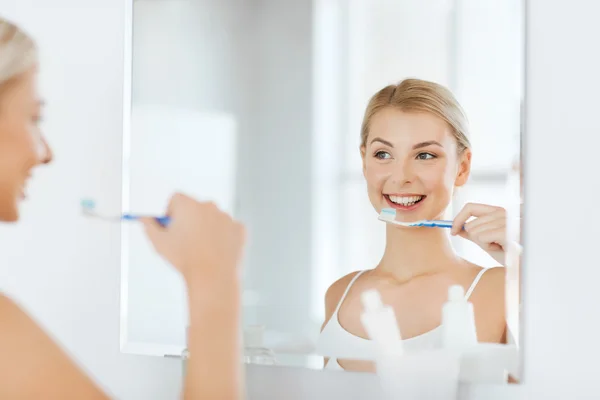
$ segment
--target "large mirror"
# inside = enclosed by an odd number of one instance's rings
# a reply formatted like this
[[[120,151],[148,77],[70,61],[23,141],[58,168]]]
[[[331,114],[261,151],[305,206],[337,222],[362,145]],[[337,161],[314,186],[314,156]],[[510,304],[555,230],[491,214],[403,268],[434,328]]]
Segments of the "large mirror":
[[[262,345],[272,351],[278,364],[322,369],[328,347],[353,355],[367,345],[360,321],[362,290],[377,288],[385,302],[394,308],[401,334],[409,348],[431,347],[437,344],[442,307],[452,284],[461,285],[474,308],[478,340],[519,346],[520,294],[519,274],[520,154],[523,87],[523,0],[486,1],[472,0],[139,0],[133,2],[132,71],[124,139],[124,211],[163,213],[169,193],[178,189],[214,201],[248,225],[249,241],[244,266],[244,325],[249,328],[264,327]],[[184,350],[187,312],[183,282],[152,251],[138,226],[123,226],[122,305],[122,351],[140,354],[177,357]],[[423,219],[454,220],[469,202],[483,205],[469,207],[478,222],[455,236],[446,228],[406,228],[378,220],[381,208],[392,208],[403,223]],[[367,363],[349,358],[328,360],[327,369],[368,371]]]

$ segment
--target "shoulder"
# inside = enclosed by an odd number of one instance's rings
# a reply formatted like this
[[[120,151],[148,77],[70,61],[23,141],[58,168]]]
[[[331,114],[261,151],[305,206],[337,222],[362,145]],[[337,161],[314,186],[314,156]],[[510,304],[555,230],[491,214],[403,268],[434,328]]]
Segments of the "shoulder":
[[[495,314],[504,309],[506,278],[506,268],[502,266],[494,267],[483,267],[471,264],[472,269],[469,273],[469,277],[470,281],[465,281],[465,288],[470,288],[472,291],[469,300],[478,307],[487,309],[491,311],[494,310]]]
[[[2,321],[2,330],[0,333],[0,351],[3,355],[7,349],[22,341],[26,338],[30,338],[29,331],[31,320],[19,304],[5,295],[0,294],[0,321]]]
[[[5,339],[9,339],[15,335],[19,336],[24,327],[27,327],[30,322],[30,319],[20,305],[10,298],[3,294],[0,294],[0,319],[2,322],[2,335]]]
[[[1,293],[0,294],[0,317],[3,321],[3,325],[7,318],[13,318],[18,315],[23,313],[20,307],[12,299]]]
[[[356,271],[351,273],[344,276],[331,284],[326,293],[325,298],[326,304],[332,303],[336,305],[339,301],[343,295],[346,289],[352,280],[361,271]]]
[[[326,293],[325,300],[326,322],[334,312],[344,293],[346,289],[352,280],[360,271],[356,271],[351,273],[344,276],[331,284]]]
[[[488,342],[497,342],[501,337],[505,328],[505,290],[506,268],[502,267],[493,267],[485,270],[471,295],[470,301],[474,304],[478,332],[481,336],[479,341]]]
[[[501,266],[497,266],[499,267],[484,268],[485,271],[481,277],[478,286],[480,285],[486,290],[482,290],[482,292],[498,294],[498,292],[504,292],[505,288],[506,272],[506,268]]]

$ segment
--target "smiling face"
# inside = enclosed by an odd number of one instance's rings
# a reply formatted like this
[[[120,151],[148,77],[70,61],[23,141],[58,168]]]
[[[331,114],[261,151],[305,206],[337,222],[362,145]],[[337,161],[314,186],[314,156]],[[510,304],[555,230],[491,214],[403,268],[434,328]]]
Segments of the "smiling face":
[[[422,112],[407,112],[397,107],[389,107],[380,108],[370,119],[368,135],[364,144],[361,148],[364,175],[367,182],[369,199],[378,213],[384,208],[396,208],[397,220],[407,222],[425,219],[440,219],[450,203],[455,187],[464,185],[467,181],[470,169],[471,153],[469,149],[459,150],[459,146],[450,126],[442,119],[430,113]]]
[[[32,170],[37,165],[50,162],[52,158],[50,150],[40,132],[38,124],[40,119],[40,101],[37,93],[36,76],[36,70],[32,69],[2,87],[0,94],[0,220],[7,222],[17,221],[19,215],[18,210],[20,201],[25,198],[25,187]]]

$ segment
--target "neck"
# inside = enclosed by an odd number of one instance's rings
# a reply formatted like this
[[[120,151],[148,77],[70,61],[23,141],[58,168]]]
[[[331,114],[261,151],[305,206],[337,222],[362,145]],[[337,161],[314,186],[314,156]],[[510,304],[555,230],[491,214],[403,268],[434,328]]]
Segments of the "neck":
[[[459,260],[451,245],[448,229],[419,227],[398,227],[391,224],[387,226],[385,253],[377,269],[381,272],[392,277],[401,282],[407,281],[417,276],[431,274],[448,269],[454,263]]]

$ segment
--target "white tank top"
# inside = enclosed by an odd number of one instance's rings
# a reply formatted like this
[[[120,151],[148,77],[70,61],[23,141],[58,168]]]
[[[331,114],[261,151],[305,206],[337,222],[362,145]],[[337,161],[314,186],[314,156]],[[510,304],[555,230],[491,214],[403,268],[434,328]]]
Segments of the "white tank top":
[[[323,329],[319,337],[317,344],[317,353],[326,355],[335,354],[348,354],[347,359],[368,360],[372,359],[376,349],[371,341],[354,335],[347,331],[340,325],[338,317],[338,312],[350,289],[355,282],[365,271],[359,271],[351,281],[347,287],[333,314]],[[403,346],[406,351],[419,351],[437,348],[441,345],[441,325],[429,331],[414,337],[402,340]],[[480,279],[489,268],[483,268],[477,275],[469,288],[465,294],[465,299],[468,300]],[[331,357],[325,367],[328,370],[343,370],[335,357]]]

